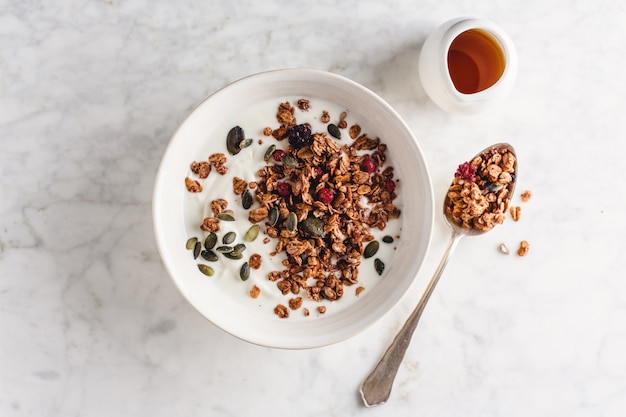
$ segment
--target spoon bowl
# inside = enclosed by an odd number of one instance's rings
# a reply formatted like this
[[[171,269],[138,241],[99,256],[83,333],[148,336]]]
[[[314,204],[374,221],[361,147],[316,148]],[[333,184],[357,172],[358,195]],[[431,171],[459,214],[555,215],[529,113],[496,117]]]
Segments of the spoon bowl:
[[[394,380],[422,313],[452,253],[463,236],[475,236],[483,234],[490,230],[498,223],[502,221],[515,187],[517,174],[517,158],[514,148],[508,143],[499,143],[486,148],[471,159],[473,167],[477,163],[482,172],[476,172],[471,181],[455,179],[448,190],[444,201],[443,210],[444,218],[451,230],[451,236],[446,251],[424,293],[418,304],[392,342],[379,362],[363,382],[360,388],[360,392],[365,405],[369,407],[382,404],[389,398]],[[454,216],[452,207],[460,200],[459,205],[472,205],[473,201],[467,202],[451,192],[453,186],[467,186],[469,193],[474,186],[476,180],[481,184],[488,180],[490,184],[496,184],[495,190],[499,193],[495,200],[498,211],[495,222],[484,225],[479,221],[474,228],[465,221],[461,225]],[[495,153],[502,155],[509,154],[514,158],[508,157],[507,171],[513,171],[509,173],[510,181],[504,184],[496,183],[501,177],[496,177],[494,182],[494,174],[498,169],[493,168],[486,180],[481,174],[490,167],[483,166],[496,158],[492,158]],[[482,193],[474,199],[483,205],[494,197],[484,196],[486,190],[477,185]],[[505,196],[499,202],[500,192]],[[480,156],[481,162],[474,163]],[[483,159],[489,155],[487,162]]]

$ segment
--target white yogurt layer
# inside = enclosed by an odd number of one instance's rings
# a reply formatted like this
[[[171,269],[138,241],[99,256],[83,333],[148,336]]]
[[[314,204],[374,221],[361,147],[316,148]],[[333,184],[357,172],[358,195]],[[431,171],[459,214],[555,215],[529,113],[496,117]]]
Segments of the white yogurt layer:
[[[264,136],[262,132],[265,127],[277,128],[276,114],[279,100],[271,100],[243,109],[240,113],[224,117],[199,148],[195,161],[207,160],[210,154],[219,153],[226,155],[228,171],[225,175],[219,175],[214,168],[206,179],[200,179],[190,171],[188,176],[201,182],[204,191],[197,193],[185,192],[184,211],[184,221],[188,237],[196,237],[203,242],[208,233],[200,229],[203,218],[213,216],[209,202],[220,198],[228,201],[228,209],[233,210],[236,222],[221,221],[217,247],[221,244],[221,239],[227,232],[234,231],[237,236],[232,245],[243,242],[247,247],[241,260],[229,259],[220,254],[218,262],[208,262],[199,257],[195,262],[209,265],[214,269],[215,275],[209,278],[198,271],[198,279],[203,280],[234,302],[243,304],[249,308],[258,309],[260,314],[274,315],[273,310],[277,304],[288,305],[288,300],[296,295],[283,296],[274,283],[267,278],[269,272],[286,269],[281,263],[287,256],[283,253],[272,256],[277,240],[271,239],[269,243],[262,243],[266,237],[264,220],[259,223],[260,233],[255,242],[246,242],[244,236],[252,224],[248,219],[249,210],[242,208],[241,197],[233,193],[233,177],[239,177],[249,182],[258,180],[257,172],[268,163],[264,161],[264,154],[270,145],[276,145],[277,149],[284,149],[288,144],[287,140],[278,141],[270,136]],[[304,300],[301,309],[290,312],[289,320],[309,320],[318,315],[317,306],[324,305],[327,309],[325,315],[335,314],[358,300],[356,289],[360,286],[365,288],[363,293],[376,290],[376,284],[385,278],[385,272],[381,276],[375,271],[374,259],[379,258],[386,265],[392,264],[402,227],[402,214],[399,219],[390,220],[384,230],[372,229],[372,234],[380,243],[380,248],[373,258],[362,258],[358,277],[359,283],[351,286],[344,286],[344,294],[339,300],[319,302],[308,300],[303,290],[299,295]],[[368,126],[368,120],[352,120],[349,110],[321,100],[312,100],[308,112],[296,108],[295,114],[298,124],[309,123],[313,132],[326,132],[327,124],[321,122],[320,117],[325,109],[330,115],[332,123],[337,124],[341,113],[347,111],[347,125],[360,124],[363,133],[371,137],[380,137],[381,143],[385,143],[384,132],[377,132],[374,126]],[[229,130],[237,125],[243,129],[246,137],[254,140],[252,145],[243,149],[236,155],[230,155],[226,148],[226,138]],[[248,260],[252,254],[259,254],[262,258],[261,269],[252,269],[248,281],[241,281],[239,274],[242,264]],[[393,204],[402,211],[402,178],[395,189],[398,195]],[[341,129],[342,138],[335,141],[339,146],[353,142],[346,129]],[[261,290],[257,299],[250,298],[249,291],[255,284]],[[393,166],[393,150],[388,148],[386,165]],[[295,107],[297,100],[305,97],[285,97],[281,101],[288,101]],[[393,236],[394,242],[390,244],[382,243],[382,237],[386,235]],[[310,317],[304,317],[303,308],[310,310]],[[256,199],[251,208],[261,207]],[[194,262],[190,253],[190,262]]]

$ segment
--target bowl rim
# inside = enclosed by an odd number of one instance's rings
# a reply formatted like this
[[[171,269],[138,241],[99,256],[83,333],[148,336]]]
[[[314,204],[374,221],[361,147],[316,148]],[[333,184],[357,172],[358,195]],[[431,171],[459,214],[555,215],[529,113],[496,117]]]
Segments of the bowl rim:
[[[172,134],[164,151],[157,172],[153,190],[152,214],[153,220],[153,230],[160,257],[170,278],[188,303],[212,324],[235,337],[253,344],[272,348],[295,349],[309,349],[333,344],[347,339],[361,332],[379,320],[401,301],[409,290],[413,287],[430,249],[434,224],[434,196],[432,183],[427,163],[419,144],[410,128],[398,113],[383,99],[367,88],[343,76],[322,70],[299,68],[286,68],[267,71],[249,75],[234,81],[205,96],[187,115]],[[393,122],[411,139],[411,143],[422,167],[424,194],[423,208],[425,217],[423,223],[426,227],[422,232],[423,249],[421,259],[412,264],[414,270],[412,276],[406,278],[408,283],[393,300],[380,310],[380,314],[345,332],[334,332],[331,337],[316,337],[287,339],[283,337],[279,341],[238,332],[228,328],[208,316],[190,298],[177,274],[172,258],[166,251],[164,245],[165,232],[160,221],[163,216],[160,198],[163,191],[161,187],[165,162],[182,130],[193,116],[208,102],[229,93],[229,90],[249,83],[269,81],[283,78],[294,79],[325,81],[329,83],[340,83],[373,101],[393,118]],[[314,320],[324,320],[322,316]]]

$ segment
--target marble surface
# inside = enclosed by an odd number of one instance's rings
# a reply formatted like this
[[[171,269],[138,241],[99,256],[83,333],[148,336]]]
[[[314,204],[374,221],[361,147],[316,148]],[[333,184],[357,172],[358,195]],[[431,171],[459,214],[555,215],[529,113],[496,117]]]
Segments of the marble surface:
[[[0,416],[275,416],[296,414],[302,416],[622,416],[626,407],[626,283],[623,267],[626,229],[623,159],[626,152],[624,50],[626,7],[620,1],[530,0],[525,2],[453,1],[228,1],[64,0],[55,2],[0,0]],[[357,388],[419,298],[445,250],[449,232],[438,215],[428,259],[402,303],[363,333],[337,345],[305,351],[273,350],[241,342],[210,324],[186,303],[169,278],[156,251],[151,222],[152,187],[159,161],[175,128],[202,98],[232,81],[257,72],[284,67],[315,68],[341,74],[377,92],[400,113],[417,136],[430,167],[438,207],[456,164],[489,144],[506,140],[516,147],[520,162],[518,192],[528,188],[534,195],[517,223],[509,221],[486,236],[461,241],[423,316],[387,404],[373,409],[363,408]],[[417,60],[424,38],[443,20],[469,14],[484,16],[500,24],[513,38],[520,56],[520,73],[514,92],[497,108],[473,117],[450,115],[438,109],[425,95],[417,73]],[[499,242],[514,248],[522,238],[530,242],[530,253],[524,258],[498,253]]]

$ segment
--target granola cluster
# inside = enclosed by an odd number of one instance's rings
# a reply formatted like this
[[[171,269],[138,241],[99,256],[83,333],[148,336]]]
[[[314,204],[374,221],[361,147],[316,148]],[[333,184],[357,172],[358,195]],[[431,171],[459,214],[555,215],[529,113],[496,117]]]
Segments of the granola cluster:
[[[208,177],[211,171],[212,167],[221,175],[225,175],[227,171],[226,163],[227,159],[225,155],[221,153],[217,153],[209,156],[208,161],[195,161],[190,164],[190,170],[201,179],[204,179]],[[202,186],[200,181],[187,177],[185,179],[185,184],[188,191],[194,193],[202,192]]]
[[[279,161],[272,160],[257,173],[259,178],[255,196],[261,207],[251,210],[249,220],[254,223],[267,220],[266,234],[277,240],[274,253],[286,252],[283,271],[274,271],[268,276],[284,295],[298,295],[302,289],[308,298],[315,301],[340,299],[344,292],[344,286],[357,283],[364,243],[374,240],[371,228],[384,229],[388,221],[399,217],[401,211],[392,203],[397,196],[393,167],[383,167],[386,159],[386,147],[379,139],[361,135],[349,144],[339,146],[328,134],[315,132],[310,145],[298,148],[288,145]],[[282,125],[271,134],[278,140],[283,140],[296,125],[293,109],[288,103],[282,103],[278,109],[277,119]],[[290,223],[290,212],[296,215],[297,227]],[[284,309],[277,309],[277,315],[284,316]],[[268,219],[273,210],[277,219]]]
[[[460,165],[453,182],[448,190],[445,211],[455,222],[463,227],[478,230],[488,230],[503,222],[511,197],[510,192],[515,181],[516,157],[505,147],[489,149],[469,162]]]

